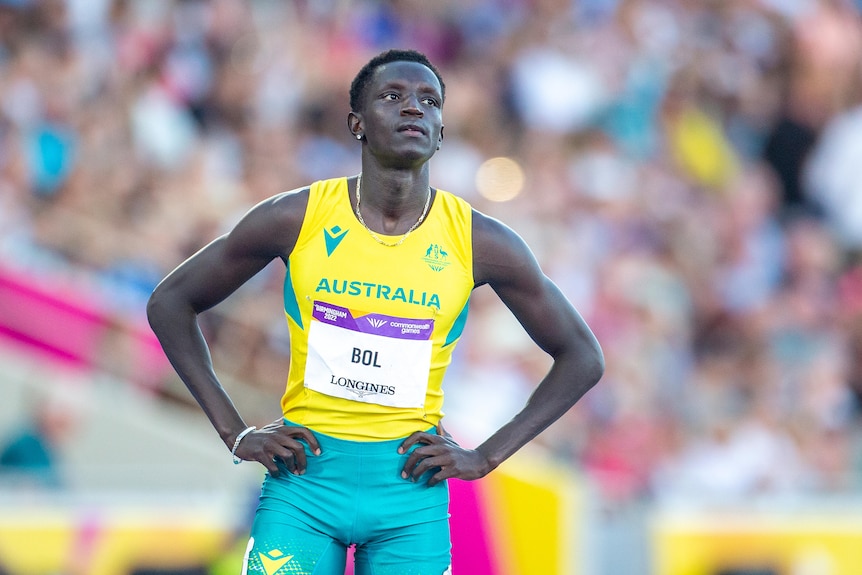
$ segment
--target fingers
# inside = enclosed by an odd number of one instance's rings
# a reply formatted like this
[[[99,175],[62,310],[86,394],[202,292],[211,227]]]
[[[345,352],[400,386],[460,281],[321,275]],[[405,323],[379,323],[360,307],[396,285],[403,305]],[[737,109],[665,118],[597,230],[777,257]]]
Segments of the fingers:
[[[442,467],[440,470],[429,478],[427,483],[430,488],[448,479],[455,477],[455,474],[451,472],[451,468]]]
[[[398,449],[398,453],[402,454],[406,453],[418,443],[422,446],[413,450],[408,457],[402,469],[401,476],[405,479],[416,480],[430,469],[443,466],[451,463],[450,446],[458,447],[439,423],[437,429],[437,435],[425,432],[415,432],[404,440]],[[450,454],[448,460],[439,456]],[[443,479],[437,479],[434,483],[428,482],[432,485]]]
[[[410,453],[402,469],[401,476],[406,479],[408,476],[412,475],[414,470],[419,462],[427,456],[422,450],[422,448],[418,448]],[[400,448],[398,452],[402,452]]]
[[[321,451],[318,441],[312,432],[308,428],[297,426],[282,426],[279,430],[276,455],[288,464],[289,472],[299,475],[304,474],[307,467],[307,455],[304,445],[308,445],[309,450],[315,455],[320,455]]]
[[[438,430],[440,435],[417,433],[407,438],[400,446],[405,451],[414,447],[406,459],[401,472],[401,478],[416,481],[428,475],[427,484],[432,486],[448,479],[455,478],[466,480],[475,480],[487,475],[491,467],[486,457],[476,450],[463,448],[445,434],[445,430],[439,425]]]
[[[307,443],[312,452],[316,455],[320,455],[321,451],[317,438],[314,435],[308,428],[300,427],[283,426],[283,432],[288,434],[291,437],[299,436]]]
[[[275,459],[276,458],[268,458],[264,456],[256,456],[251,460],[257,461],[263,465],[267,469],[268,473],[274,477],[278,477],[280,474],[280,470]]]
[[[278,460],[282,461],[288,472],[298,475],[304,474],[307,467],[306,444],[313,455],[319,455],[321,451],[318,441],[314,435],[309,429],[299,426],[285,426],[283,420],[277,420],[250,434],[240,445],[242,453],[238,454],[242,459],[257,461],[263,465],[271,475],[278,477],[283,469],[278,466]]]
[[[410,481],[416,482],[427,473],[434,473],[427,480],[428,486],[433,486],[447,479],[457,477],[456,466],[445,463],[450,460],[445,457],[429,457],[420,461],[408,477]]]
[[[271,457],[269,452],[265,450],[265,457],[275,461],[280,460],[284,462],[289,472],[298,475],[304,474],[307,466],[307,459],[305,449],[301,443],[291,440],[289,444],[283,444],[277,443],[272,446]]]
[[[300,475],[297,464],[296,458],[292,452],[288,456],[284,457],[282,456],[274,458],[274,461],[278,467],[279,462],[286,468],[289,473],[296,475]],[[279,467],[279,471],[281,471],[283,467]]]
[[[435,445],[426,445],[413,450],[408,457],[402,469],[401,476],[406,479],[416,480],[429,470],[440,467],[440,468],[453,465],[453,458],[449,446],[445,444],[437,444]]]
[[[439,461],[442,457],[425,454],[418,449],[413,451],[404,466],[402,473],[402,478],[408,478],[414,481],[421,477],[424,473],[433,468],[443,466],[443,462]]]
[[[252,461],[256,461],[262,464],[272,476],[277,477],[281,474],[281,470],[278,465],[279,460],[287,463],[288,460],[295,461],[294,452],[288,448],[278,444],[274,444],[271,440],[267,440],[255,449],[250,455],[251,456],[243,458]],[[288,470],[296,469],[295,463],[292,465],[288,465]]]
[[[413,433],[402,442],[398,449],[398,454],[403,454],[409,451],[412,446],[418,443],[427,444],[432,444],[443,439],[441,436],[436,435],[425,432],[418,431]]]
[[[297,474],[297,467],[296,460],[294,457],[290,457],[286,460],[282,460],[289,472],[293,474]]]
[[[297,437],[301,438],[307,443],[315,455],[319,455],[321,451],[317,439],[314,435],[308,428],[300,426],[289,426],[285,424],[283,419],[278,419],[260,429],[259,432],[274,433],[292,438]]]
[[[439,455],[422,457],[418,462],[411,466],[412,462],[408,461],[402,472],[402,478],[412,481],[416,481],[427,473],[434,473],[427,480],[428,486],[433,486],[445,480],[458,476],[458,467],[455,463],[450,453],[447,452]]]

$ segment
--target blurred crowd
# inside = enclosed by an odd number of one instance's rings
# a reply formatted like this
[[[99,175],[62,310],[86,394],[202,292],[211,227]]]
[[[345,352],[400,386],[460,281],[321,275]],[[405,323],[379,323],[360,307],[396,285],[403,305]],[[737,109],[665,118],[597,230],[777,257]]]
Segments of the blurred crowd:
[[[106,287],[120,313],[139,313],[156,282],[187,256],[230,227],[243,212],[265,197],[321,179],[359,172],[359,149],[346,128],[348,85],[365,60],[388,47],[423,50],[439,67],[447,86],[444,145],[432,162],[432,185],[455,192],[517,230],[592,326],[606,353],[607,373],[597,387],[538,441],[588,478],[611,500],[687,496],[727,498],[845,492],[862,486],[862,123],[862,26],[859,6],[850,0],[218,0],[0,0],[0,258],[86,273]],[[549,364],[483,287],[473,297],[468,326],[446,383],[448,412],[455,436],[474,444],[512,415]],[[203,320],[219,371],[277,397],[285,377],[287,338],[280,302],[282,270],[274,265]],[[525,188],[511,202],[493,202],[476,193],[476,174],[484,161],[501,155],[516,160],[525,173]]]

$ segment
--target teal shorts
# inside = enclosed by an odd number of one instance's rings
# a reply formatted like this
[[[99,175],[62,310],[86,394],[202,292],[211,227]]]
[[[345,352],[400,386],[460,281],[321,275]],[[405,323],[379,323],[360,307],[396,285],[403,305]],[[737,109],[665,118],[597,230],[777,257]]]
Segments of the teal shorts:
[[[378,442],[354,442],[316,433],[322,454],[314,457],[306,445],[307,467],[305,474],[298,476],[291,474],[281,462],[279,477],[266,476],[251,532],[243,575],[344,575],[348,547],[354,545],[355,575],[443,575],[451,573],[451,547],[449,527],[449,496],[446,481],[429,488],[427,480],[432,470],[415,482],[403,479],[400,474],[408,455],[396,453],[403,439]]]

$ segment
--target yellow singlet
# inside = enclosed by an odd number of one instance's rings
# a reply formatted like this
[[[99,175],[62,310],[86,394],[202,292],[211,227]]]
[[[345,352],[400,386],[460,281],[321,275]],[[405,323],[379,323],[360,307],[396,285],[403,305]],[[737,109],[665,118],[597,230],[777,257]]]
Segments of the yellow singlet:
[[[472,212],[469,203],[447,192],[438,190],[426,219],[401,245],[390,247],[379,244],[358,221],[352,208],[345,177],[313,183],[310,189],[308,206],[297,243],[289,258],[284,290],[284,303],[292,349],[289,376],[281,404],[285,418],[319,432],[347,440],[368,441],[395,439],[436,425],[442,417],[442,380],[466,320],[469,296],[474,285],[472,269]],[[395,242],[399,237],[380,236],[385,240]]]

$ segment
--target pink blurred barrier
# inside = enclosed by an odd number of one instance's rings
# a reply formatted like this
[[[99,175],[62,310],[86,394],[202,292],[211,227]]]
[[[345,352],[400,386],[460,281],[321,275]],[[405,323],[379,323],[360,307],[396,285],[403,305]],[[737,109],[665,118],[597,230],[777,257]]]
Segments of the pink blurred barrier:
[[[4,343],[67,366],[86,369],[101,369],[148,388],[157,387],[164,379],[169,365],[155,337],[147,325],[143,309],[119,314],[99,301],[83,287],[60,275],[41,274],[37,276],[0,264],[0,339]]]
[[[497,575],[501,572],[495,568],[493,560],[494,553],[491,538],[491,526],[487,524],[489,515],[484,511],[480,493],[480,482],[469,482],[450,480],[449,484],[451,503],[450,507],[452,516],[451,527],[453,546],[453,564],[458,566],[458,572],[476,575]]]

